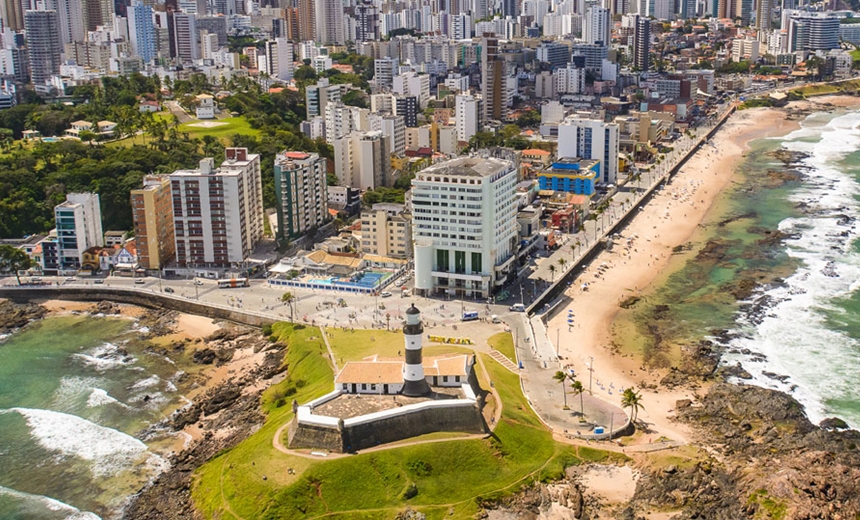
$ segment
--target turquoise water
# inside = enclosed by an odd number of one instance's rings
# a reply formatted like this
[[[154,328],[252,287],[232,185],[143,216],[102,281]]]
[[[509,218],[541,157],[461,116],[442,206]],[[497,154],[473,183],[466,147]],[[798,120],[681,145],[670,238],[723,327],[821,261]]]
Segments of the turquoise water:
[[[642,346],[647,361],[658,366],[668,366],[678,361],[677,346],[714,338],[714,330],[727,329],[736,336],[725,345],[724,363],[741,363],[754,379],[750,382],[790,393],[803,404],[813,423],[835,415],[860,428],[860,250],[860,232],[856,219],[860,218],[860,111],[844,111],[813,114],[804,121],[801,129],[784,137],[754,141],[731,186],[721,197],[721,208],[706,221],[687,262],[630,314],[620,319],[634,322],[637,333],[621,340]],[[801,163],[802,177],[791,179],[782,162],[770,153],[782,149],[809,154]],[[763,296],[768,299],[757,313],[750,313],[746,303],[763,303]],[[767,240],[776,229],[789,236],[783,240]],[[768,376],[765,372],[789,376],[785,383]],[[741,290],[746,285],[759,287],[753,294]],[[737,303],[737,293],[748,301]]]
[[[147,348],[152,345],[140,339],[132,321],[123,319],[69,316],[49,318],[32,324],[0,343],[0,518],[47,520],[58,518],[82,519],[113,518],[128,498],[166,465],[162,456],[169,447],[176,447],[180,439],[166,432],[143,435],[144,429],[184,402],[174,383],[180,372],[172,362]]]

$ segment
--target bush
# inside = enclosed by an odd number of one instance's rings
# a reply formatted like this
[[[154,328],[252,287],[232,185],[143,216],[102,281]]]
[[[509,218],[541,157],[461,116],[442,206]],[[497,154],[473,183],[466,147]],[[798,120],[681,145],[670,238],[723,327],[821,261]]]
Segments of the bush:
[[[401,497],[406,500],[410,499],[418,495],[418,491],[416,483],[410,483],[404,491]]]
[[[295,385],[297,389],[300,389],[305,387],[307,383],[305,380],[299,380],[295,382]]]
[[[423,477],[430,475],[432,471],[432,466],[428,463],[422,460],[415,460],[407,462],[407,467],[410,472],[416,476]]]
[[[267,324],[262,326],[262,332],[263,336],[269,337],[272,336],[273,332],[271,324]]]
[[[284,406],[286,404],[286,400],[284,398],[280,398],[275,401],[275,406],[276,408],[280,408]]]
[[[289,387],[285,389],[284,393],[285,397],[288,397],[296,394],[298,390],[294,387]]]

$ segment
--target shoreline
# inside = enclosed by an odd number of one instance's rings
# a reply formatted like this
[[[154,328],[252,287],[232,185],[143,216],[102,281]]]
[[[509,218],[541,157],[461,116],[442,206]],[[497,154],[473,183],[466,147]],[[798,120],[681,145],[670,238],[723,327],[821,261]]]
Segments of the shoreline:
[[[562,356],[584,373],[590,365],[595,383],[594,395],[615,405],[621,388],[633,387],[640,391],[645,407],[638,417],[648,425],[648,434],[633,439],[631,444],[645,443],[663,437],[687,443],[693,438],[690,428],[675,421],[676,403],[684,399],[696,400],[713,382],[701,383],[667,390],[659,381],[668,371],[644,366],[641,354],[620,351],[615,342],[618,333],[616,317],[622,309],[619,304],[630,296],[646,297],[662,285],[670,274],[682,267],[689,259],[684,255],[673,255],[673,248],[694,241],[701,225],[713,211],[718,211],[722,193],[730,186],[751,142],[757,139],[782,136],[800,128],[798,113],[803,117],[812,112],[859,105],[860,100],[852,96],[830,96],[789,103],[788,107],[747,109],[734,113],[715,136],[684,164],[623,231],[623,239],[633,238],[628,248],[617,244],[613,251],[602,251],[576,279],[565,293],[570,299],[568,306],[577,317],[575,328],[568,327],[563,312],[550,319],[547,328],[560,330]],[[586,281],[589,285],[587,292],[579,288]],[[611,395],[611,389],[620,389]]]

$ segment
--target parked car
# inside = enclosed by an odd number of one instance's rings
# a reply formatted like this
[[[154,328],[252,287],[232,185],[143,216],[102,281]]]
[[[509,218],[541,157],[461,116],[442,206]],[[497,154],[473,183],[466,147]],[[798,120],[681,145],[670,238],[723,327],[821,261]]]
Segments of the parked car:
[[[164,292],[169,293],[173,293],[175,292],[173,288],[169,287],[165,287],[164,290]]]
[[[510,308],[511,311],[518,312],[525,312],[525,308],[524,304],[520,303],[519,303],[512,305]]]
[[[380,293],[380,296],[384,298],[393,296],[392,295],[392,293],[388,291],[384,291]]]
[[[95,279],[94,282],[94,284],[104,284],[104,280],[102,279]]]
[[[194,281],[194,285],[198,285],[199,286],[203,285],[203,281],[198,279],[195,279]]]
[[[144,284],[145,282],[146,281],[142,278],[136,278],[134,282],[136,284]]]

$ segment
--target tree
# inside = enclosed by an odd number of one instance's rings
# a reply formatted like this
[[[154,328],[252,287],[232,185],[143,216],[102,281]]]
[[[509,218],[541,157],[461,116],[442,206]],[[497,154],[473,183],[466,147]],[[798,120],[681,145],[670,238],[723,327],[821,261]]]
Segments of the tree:
[[[584,387],[581,381],[574,379],[570,385],[573,393],[580,396],[581,410],[581,416],[584,417],[584,403],[583,399]]]
[[[562,271],[564,271],[564,267],[567,262],[566,259],[562,258],[559,258],[558,263]]]
[[[639,409],[644,409],[641,400],[641,394],[637,393],[633,388],[626,388],[623,393],[621,400],[622,408],[630,408],[633,416],[632,421],[637,421]]]
[[[567,391],[566,393],[565,383],[567,380],[567,376],[565,372],[561,371],[557,371],[552,378],[562,385],[563,398],[564,402],[563,409],[567,410],[569,408],[567,404],[566,397]]]
[[[287,291],[281,296],[281,301],[288,305],[290,309],[290,321],[293,322],[294,320],[294,308],[295,296],[291,292]]]
[[[555,264],[551,264],[549,267],[549,271],[551,272],[552,278],[552,282],[550,283],[554,282],[554,273],[556,272],[556,268]]]
[[[538,126],[541,122],[541,116],[538,110],[530,110],[525,112],[524,112],[518,117],[517,121],[517,125],[520,127],[525,128]]]
[[[32,261],[28,255],[23,251],[12,246],[8,245],[0,245],[0,272],[14,272],[18,285],[21,285],[19,271],[29,269],[32,265]]]

